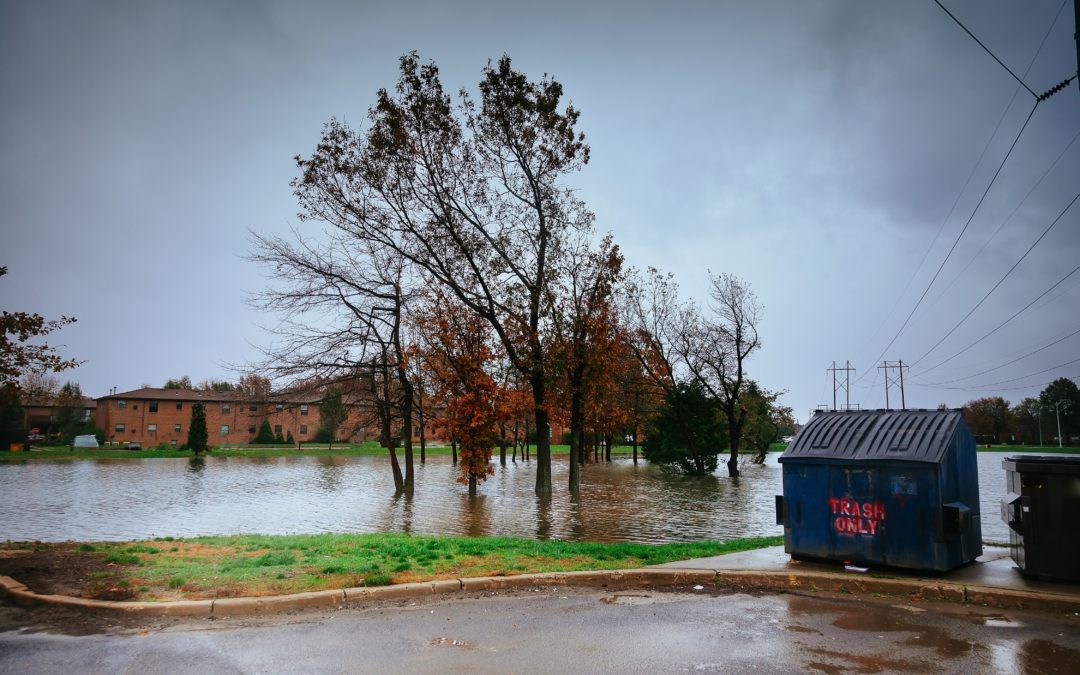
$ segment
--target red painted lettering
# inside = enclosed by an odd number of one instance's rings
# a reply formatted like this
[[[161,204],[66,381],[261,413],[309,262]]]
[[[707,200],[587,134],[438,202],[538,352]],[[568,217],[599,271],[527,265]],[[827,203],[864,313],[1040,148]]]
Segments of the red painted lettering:
[[[885,512],[884,505],[880,502],[874,501],[860,502],[854,499],[829,497],[827,500],[830,510],[834,517],[833,526],[836,531],[848,534],[864,534],[872,536],[876,536],[880,523],[885,519]]]

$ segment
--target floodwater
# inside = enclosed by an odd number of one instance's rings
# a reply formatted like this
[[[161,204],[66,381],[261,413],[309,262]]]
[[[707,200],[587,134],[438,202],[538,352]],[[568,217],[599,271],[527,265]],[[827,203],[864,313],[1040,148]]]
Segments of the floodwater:
[[[455,479],[456,470],[448,457],[435,457],[416,467],[416,489],[413,497],[393,496],[389,460],[385,457],[318,457],[92,460],[0,464],[0,540],[121,540],[239,533],[398,532],[451,535],[510,535],[530,538],[655,543],[783,534],[775,522],[774,496],[782,491],[778,453],[770,453],[766,465],[743,464],[740,479],[728,479],[723,463],[716,476],[700,480],[671,474],[643,461],[635,466],[629,458],[584,467],[580,496],[572,498],[565,489],[568,467],[566,457],[555,457],[552,468],[555,494],[546,500],[535,497],[533,463],[520,462],[499,466],[473,499]],[[983,540],[1006,541],[1009,534],[998,513],[1006,482],[1000,453],[979,453]]]

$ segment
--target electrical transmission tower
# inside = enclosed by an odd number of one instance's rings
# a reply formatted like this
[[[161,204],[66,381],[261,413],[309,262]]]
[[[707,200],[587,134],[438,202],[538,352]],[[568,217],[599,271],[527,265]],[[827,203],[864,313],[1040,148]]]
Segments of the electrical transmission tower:
[[[833,361],[832,367],[825,371],[832,374],[833,398],[833,404],[832,409],[837,411],[837,392],[843,390],[845,399],[844,410],[851,410],[850,397],[850,374],[856,370],[850,365],[850,361],[845,361],[844,367],[838,367],[836,361]],[[838,375],[842,372],[843,376]]]
[[[877,367],[884,370],[885,378],[885,387],[886,409],[890,409],[889,396],[890,387],[898,387],[900,392],[902,410],[906,410],[906,404],[904,386],[904,370],[910,366],[903,364],[902,360],[895,362],[884,361],[882,366]],[[891,370],[897,370],[899,375],[890,375]]]

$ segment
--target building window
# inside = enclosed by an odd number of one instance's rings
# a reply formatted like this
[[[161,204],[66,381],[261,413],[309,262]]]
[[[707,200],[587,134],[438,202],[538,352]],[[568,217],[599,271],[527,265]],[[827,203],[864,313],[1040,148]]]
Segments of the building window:
[[[150,401],[148,405],[148,411],[155,414],[158,410],[159,401]]]
[[[122,409],[126,408],[127,404],[126,400],[117,400],[117,407],[121,409]]]
[[[223,414],[227,414],[231,412],[231,405],[227,403],[222,405],[222,412]]]
[[[183,403],[181,402],[177,402],[176,405],[176,410],[182,410]]]
[[[255,434],[256,432],[256,426],[254,425],[249,425],[248,429],[248,433],[251,434]]]
[[[275,425],[274,430],[275,434],[277,435],[281,435],[282,431],[282,426],[280,425]]]
[[[148,433],[156,433],[157,429],[157,425],[155,424],[148,424],[147,429]]]
[[[174,432],[176,433],[180,433],[181,431],[181,424],[175,424],[174,427]]]
[[[308,415],[309,408],[308,404],[301,404],[300,409],[300,413],[303,417],[304,416]]]
[[[258,405],[254,404],[249,404],[248,408],[249,412],[257,412]]]
[[[115,432],[120,433],[124,432],[125,430],[125,424],[121,423],[119,423],[115,425]]]
[[[279,412],[283,410],[284,406],[283,404],[277,404],[276,406],[276,410]]]
[[[308,433],[308,429],[307,425],[300,425],[300,433],[301,435],[305,435]]]
[[[170,442],[170,445],[175,447],[177,445],[177,441],[174,439],[173,438]]]
[[[93,413],[93,410],[89,409],[84,409],[83,420],[84,421],[86,421],[90,419]]]
[[[228,424],[224,424],[222,425],[221,426],[221,432],[220,430],[221,435],[228,435],[229,433],[229,426]]]

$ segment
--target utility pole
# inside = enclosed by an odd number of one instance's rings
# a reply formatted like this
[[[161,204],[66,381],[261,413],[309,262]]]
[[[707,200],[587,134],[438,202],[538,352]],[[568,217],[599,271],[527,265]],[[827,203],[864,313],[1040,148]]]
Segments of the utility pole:
[[[1061,406],[1064,405],[1068,408],[1069,401],[1064,399],[1054,404],[1056,413],[1057,429],[1057,433],[1059,445],[1059,449],[1063,448],[1062,441],[1062,437],[1060,415]]]
[[[850,366],[850,361],[845,361],[845,367],[838,367],[835,360],[832,365],[826,372],[832,373],[833,395],[833,411],[837,410],[837,391],[843,389],[845,396],[845,410],[850,410],[850,373],[856,370]],[[841,382],[837,374],[844,371],[844,378]]]
[[[1074,41],[1076,42],[1077,60],[1077,75],[1078,87],[1080,87],[1080,2],[1074,1]]]
[[[901,410],[906,410],[906,401],[904,387],[903,374],[904,368],[910,368],[901,361],[894,362],[884,361],[882,366],[877,367],[884,370],[886,405],[886,409],[890,408],[889,390],[892,386],[896,386],[900,389],[901,403]],[[890,375],[890,370],[897,370],[900,374],[896,376]]]

